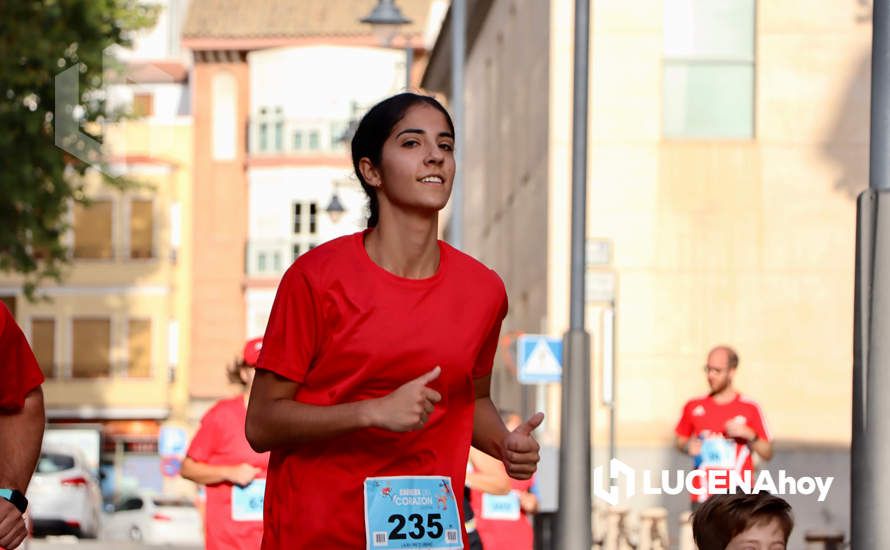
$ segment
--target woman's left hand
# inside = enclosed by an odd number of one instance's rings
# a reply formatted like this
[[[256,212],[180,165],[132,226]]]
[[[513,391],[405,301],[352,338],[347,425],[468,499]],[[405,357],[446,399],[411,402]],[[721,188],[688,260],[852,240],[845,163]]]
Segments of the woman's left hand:
[[[502,461],[508,474],[512,478],[520,480],[529,479],[537,469],[537,464],[540,458],[539,451],[539,445],[532,435],[533,430],[539,426],[544,418],[544,413],[538,412],[520,425],[507,435],[504,440]]]

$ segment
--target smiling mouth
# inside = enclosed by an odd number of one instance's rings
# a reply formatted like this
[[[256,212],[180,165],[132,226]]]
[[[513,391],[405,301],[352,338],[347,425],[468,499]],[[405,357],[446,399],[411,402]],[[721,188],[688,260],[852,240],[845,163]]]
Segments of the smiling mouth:
[[[444,185],[444,179],[440,176],[427,176],[419,180],[421,183],[437,185]]]

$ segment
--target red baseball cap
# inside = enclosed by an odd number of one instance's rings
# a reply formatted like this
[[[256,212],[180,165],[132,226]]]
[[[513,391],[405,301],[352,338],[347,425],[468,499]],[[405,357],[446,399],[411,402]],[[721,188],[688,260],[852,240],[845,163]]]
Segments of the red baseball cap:
[[[250,366],[256,366],[258,361],[264,338],[260,337],[249,340],[245,345],[243,351],[243,362]]]

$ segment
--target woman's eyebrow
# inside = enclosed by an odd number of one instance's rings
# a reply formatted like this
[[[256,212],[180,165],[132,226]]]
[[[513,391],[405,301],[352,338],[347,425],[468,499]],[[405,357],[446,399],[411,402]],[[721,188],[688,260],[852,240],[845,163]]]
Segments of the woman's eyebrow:
[[[404,134],[409,133],[421,134],[421,135],[425,134],[424,130],[420,129],[413,128],[409,128],[401,131],[396,135],[396,139],[397,138]]]
[[[404,134],[409,133],[416,134],[420,134],[422,135],[426,133],[424,130],[415,128],[408,128],[399,132],[396,136],[397,138]],[[453,139],[454,137],[452,133],[447,131],[438,133],[438,137],[445,137]]]

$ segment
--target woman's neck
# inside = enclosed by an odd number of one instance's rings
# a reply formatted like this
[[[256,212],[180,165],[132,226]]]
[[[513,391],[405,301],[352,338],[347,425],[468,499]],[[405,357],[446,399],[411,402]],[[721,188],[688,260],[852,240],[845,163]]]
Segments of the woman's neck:
[[[397,218],[381,216],[379,223],[365,238],[365,248],[369,256],[376,264],[397,276],[415,279],[432,277],[438,269],[440,258],[438,243],[437,216],[431,219],[418,217],[412,218],[401,216]]]

